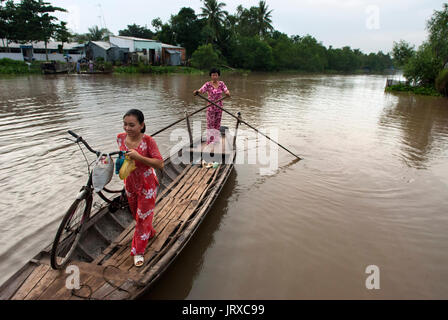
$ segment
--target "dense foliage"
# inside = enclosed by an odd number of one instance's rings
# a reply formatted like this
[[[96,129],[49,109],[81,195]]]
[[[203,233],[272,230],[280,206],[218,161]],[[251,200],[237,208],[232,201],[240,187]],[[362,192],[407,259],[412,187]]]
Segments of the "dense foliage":
[[[188,57],[192,58],[191,64],[205,69],[218,56],[217,64],[230,66],[238,68],[263,71],[294,70],[309,72],[323,72],[329,70],[339,72],[350,72],[361,70],[378,72],[392,67],[392,60],[390,56],[381,52],[376,53],[364,54],[360,50],[347,47],[340,49],[327,48],[310,35],[300,36],[296,35],[290,36],[275,30],[272,25],[272,13],[265,1],[259,1],[259,5],[248,8],[239,5],[235,14],[229,14],[225,9],[225,3],[214,0],[203,0],[203,5],[200,13],[196,14],[193,9],[183,7],[177,15],[172,15],[169,21],[164,23],[158,18],[153,20],[152,26],[156,29],[154,37],[165,43],[180,45],[186,48]],[[206,50],[204,45],[211,45]]]
[[[448,61],[448,4],[444,3],[441,11],[435,10],[433,16],[427,21],[427,29],[429,33],[428,39],[416,50],[409,44],[402,40],[398,43],[394,43],[393,51],[393,57],[396,64],[403,68],[405,76],[410,84],[415,86],[436,88],[442,94],[447,95]]]
[[[53,6],[48,3],[41,0],[21,0],[19,4],[11,0],[0,0],[0,37],[3,42],[3,46],[8,48],[10,42],[44,41],[46,46],[51,39],[58,39],[64,42],[68,41],[69,35],[65,22],[57,23],[58,19],[51,14],[58,11],[66,12],[65,9]]]

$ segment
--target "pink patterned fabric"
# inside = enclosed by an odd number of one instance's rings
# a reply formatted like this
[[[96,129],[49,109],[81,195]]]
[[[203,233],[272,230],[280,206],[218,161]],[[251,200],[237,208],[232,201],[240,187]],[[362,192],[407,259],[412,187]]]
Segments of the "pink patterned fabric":
[[[222,114],[222,110],[212,104],[211,106],[207,108],[207,144],[218,142],[220,138],[220,134],[219,132],[221,124]],[[202,93],[208,93],[208,99],[214,102],[222,98],[222,94],[229,90],[228,89],[223,81],[218,81],[218,87],[216,88],[209,82],[206,83],[198,90]],[[221,107],[223,106],[222,101],[216,103]]]
[[[136,225],[131,250],[131,255],[143,255],[145,251],[148,241],[154,236],[156,232],[152,226],[158,182],[155,170],[151,167],[137,161],[135,161],[136,165],[136,169],[124,180],[126,193],[130,209],[136,221]],[[144,157],[155,158],[163,161],[155,141],[151,136],[144,135],[141,142],[136,151]],[[125,152],[129,150],[125,143],[126,137],[126,133],[121,133],[117,135],[117,142],[120,150]]]

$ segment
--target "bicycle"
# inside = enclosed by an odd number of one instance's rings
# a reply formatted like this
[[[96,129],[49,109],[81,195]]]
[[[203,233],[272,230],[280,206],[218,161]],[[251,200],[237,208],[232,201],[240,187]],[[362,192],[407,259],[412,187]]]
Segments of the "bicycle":
[[[88,161],[80,144],[81,142],[91,152],[95,154],[97,158],[101,156],[101,152],[92,149],[86,141],[71,130],[67,132],[76,139],[75,143],[77,143],[87,163],[88,171],[88,181],[80,190],[75,200],[65,214],[59,227],[53,242],[50,261],[52,269],[60,269],[64,268],[72,256],[83,233],[83,228],[85,224],[89,219],[92,207],[94,187],[93,186],[93,170],[90,169],[90,165]],[[103,187],[103,190],[109,193],[121,193],[120,197],[113,200],[108,199],[101,191],[97,193],[103,200],[109,204],[109,210],[116,211],[119,207],[124,208],[127,203],[126,195],[124,189],[117,191],[113,191]],[[126,152],[120,151],[109,153],[110,156],[123,154]],[[66,138],[67,139],[73,142],[73,140]]]

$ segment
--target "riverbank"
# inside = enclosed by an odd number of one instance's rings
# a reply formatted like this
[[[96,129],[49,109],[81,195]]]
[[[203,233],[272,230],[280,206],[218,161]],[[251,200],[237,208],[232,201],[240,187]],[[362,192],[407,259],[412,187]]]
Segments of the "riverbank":
[[[39,62],[33,62],[29,64],[23,61],[16,61],[11,59],[5,58],[1,59],[0,60],[0,74],[7,74],[11,75],[18,74],[38,74],[42,73],[41,67],[41,63]]]
[[[196,74],[201,75],[208,74],[208,70],[202,70],[191,67],[181,66],[156,66],[146,65],[140,64],[142,65],[120,66],[115,66],[113,69],[113,73],[120,74]],[[238,69],[222,68],[221,71],[222,74],[237,74],[246,75],[250,73],[250,70]]]
[[[196,74],[201,75],[208,74],[208,70],[202,70],[191,67],[181,66],[154,66],[141,64],[137,65],[119,66],[113,66],[109,63],[96,63],[94,69],[95,70],[112,70],[112,73],[117,74]],[[36,74],[42,74],[41,64],[45,61],[34,61],[29,65],[23,61],[17,61],[6,58],[0,60],[0,74],[11,75]],[[225,67],[220,70],[224,74],[237,74],[246,75],[250,73],[250,70],[227,68]],[[82,66],[82,71],[87,71],[87,66]]]
[[[426,86],[427,87],[421,86],[412,86],[405,84],[396,84],[386,87],[385,90],[387,92],[407,92],[412,93],[418,95],[433,96],[438,97],[442,97],[442,93],[441,95],[434,87]]]

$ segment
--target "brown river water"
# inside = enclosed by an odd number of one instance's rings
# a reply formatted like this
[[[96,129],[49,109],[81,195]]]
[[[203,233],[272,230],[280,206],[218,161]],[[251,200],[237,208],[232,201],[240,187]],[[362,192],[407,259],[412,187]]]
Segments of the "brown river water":
[[[278,168],[267,174],[261,171],[263,164],[242,161],[231,176],[211,211],[182,253],[147,295],[145,299],[448,299],[448,99],[384,93],[386,76],[370,75],[343,76],[331,75],[251,74],[247,76],[225,75],[221,77],[231,91],[232,99],[224,102],[224,106],[233,113],[240,111],[248,123],[275,133],[280,143],[305,159],[297,162],[291,154],[278,149]],[[145,113],[149,134],[184,116],[184,110],[193,111],[205,104],[191,93],[209,79],[207,75],[121,76],[68,76],[9,77],[0,79],[0,262],[0,283],[4,282],[26,262],[52,241],[60,220],[86,178],[86,164],[77,146],[64,139],[70,129],[82,135],[94,148],[106,151],[116,151],[115,135],[122,131],[122,116],[129,108],[139,108]],[[174,143],[169,130],[155,137],[161,151],[165,156]],[[379,289],[368,289],[366,268],[377,265]],[[233,128],[236,120],[224,114],[222,124]],[[247,153],[255,149],[246,142],[241,148]],[[206,116],[202,112],[194,119],[203,121]],[[115,176],[111,185],[121,185],[120,180]]]

